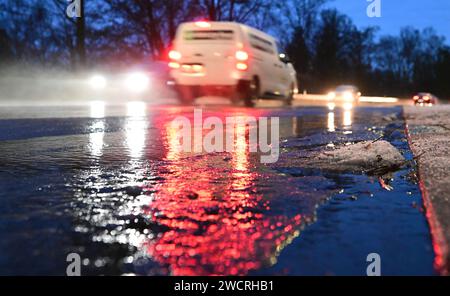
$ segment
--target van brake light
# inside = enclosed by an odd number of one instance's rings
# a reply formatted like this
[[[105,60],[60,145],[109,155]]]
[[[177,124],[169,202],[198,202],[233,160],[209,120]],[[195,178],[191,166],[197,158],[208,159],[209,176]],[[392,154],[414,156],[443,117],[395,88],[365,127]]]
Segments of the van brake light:
[[[204,28],[210,28],[211,26],[211,24],[209,22],[205,21],[199,21],[195,22],[195,24],[197,27]]]
[[[242,62],[236,64],[236,68],[241,71],[246,71],[248,69],[248,65],[244,63],[240,63]]]
[[[169,62],[169,64],[168,64],[170,68],[175,69],[176,69],[180,68],[180,64],[176,62]]]
[[[235,57],[237,60],[242,61],[247,61],[249,57],[248,53],[244,51],[239,50],[239,51],[236,52]]]
[[[170,59],[175,60],[180,60],[182,56],[180,52],[173,50],[171,50],[168,55]]]

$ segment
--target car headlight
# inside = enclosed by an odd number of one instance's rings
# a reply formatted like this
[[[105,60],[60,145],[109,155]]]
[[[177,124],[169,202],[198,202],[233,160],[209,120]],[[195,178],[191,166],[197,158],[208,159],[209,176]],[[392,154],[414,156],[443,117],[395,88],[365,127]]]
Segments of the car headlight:
[[[101,75],[95,75],[90,78],[89,83],[92,88],[96,90],[100,90],[105,88],[107,84],[107,81],[105,77]]]
[[[335,92],[329,92],[327,95],[328,100],[332,100],[335,99],[336,95]]]
[[[348,101],[352,101],[354,98],[353,93],[349,92],[345,92],[343,96],[344,98],[344,100]]]
[[[150,81],[148,76],[143,73],[138,72],[134,73],[131,73],[126,77],[125,84],[128,89],[129,90],[135,92],[141,92],[147,89]]]

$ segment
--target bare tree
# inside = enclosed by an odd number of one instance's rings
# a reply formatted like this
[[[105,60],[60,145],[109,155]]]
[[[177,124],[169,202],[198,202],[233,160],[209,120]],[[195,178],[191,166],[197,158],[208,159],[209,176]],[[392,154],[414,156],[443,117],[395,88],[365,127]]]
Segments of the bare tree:
[[[233,21],[243,23],[248,23],[254,21],[261,16],[261,13],[266,9],[273,5],[271,1],[259,0],[198,0],[193,2],[199,7],[199,16],[202,16],[212,21]]]
[[[164,0],[112,0],[108,2],[108,14],[110,18],[112,16],[117,20],[111,24],[114,31],[110,37],[120,36],[124,37],[126,43],[132,44],[140,48],[142,52],[147,52],[156,58],[162,54],[175,34],[176,28],[180,22],[190,15],[192,9],[188,6],[186,1]],[[119,44],[121,40],[116,40]]]
[[[67,50],[70,57],[70,63],[73,69],[79,69],[86,66],[86,52],[85,15],[85,4],[84,0],[80,2],[81,17],[77,18],[68,16],[66,12],[67,8],[68,2],[60,0],[52,0],[52,3],[49,3],[48,10],[53,14],[53,21],[56,25],[53,32],[64,42],[65,48]]]
[[[16,60],[27,61],[32,61],[36,63],[51,63],[54,56],[58,55],[56,48],[58,40],[55,40],[53,32],[51,29],[52,25],[51,21],[52,15],[44,2],[40,2],[33,0],[18,0],[13,2],[4,0],[0,2],[0,23],[4,23],[4,31],[9,37],[9,47],[13,54]]]
[[[318,20],[318,16],[321,9],[329,0],[292,0],[290,1],[284,1],[277,4],[277,9],[273,12],[279,15],[283,15],[283,18],[280,18],[274,26],[280,31],[276,33],[284,40],[288,41],[293,35],[295,31],[302,31],[302,38],[310,49],[314,42],[313,38]]]

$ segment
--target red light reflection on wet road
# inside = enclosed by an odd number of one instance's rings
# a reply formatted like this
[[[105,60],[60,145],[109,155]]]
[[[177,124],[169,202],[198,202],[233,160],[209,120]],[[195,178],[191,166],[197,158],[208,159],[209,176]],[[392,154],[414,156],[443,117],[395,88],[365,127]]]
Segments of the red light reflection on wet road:
[[[271,201],[257,192],[255,182],[260,176],[256,169],[257,157],[252,158],[248,148],[248,126],[235,126],[234,152],[191,155],[183,154],[176,132],[168,121],[159,129],[165,132],[162,136],[166,150],[167,166],[162,169],[161,174],[165,179],[158,189],[153,201],[146,210],[146,216],[154,222],[169,229],[159,234],[156,238],[149,241],[144,246],[152,259],[168,269],[171,275],[245,275],[250,271],[275,262],[277,253],[298,234],[302,220],[300,214],[292,217],[271,214]]]

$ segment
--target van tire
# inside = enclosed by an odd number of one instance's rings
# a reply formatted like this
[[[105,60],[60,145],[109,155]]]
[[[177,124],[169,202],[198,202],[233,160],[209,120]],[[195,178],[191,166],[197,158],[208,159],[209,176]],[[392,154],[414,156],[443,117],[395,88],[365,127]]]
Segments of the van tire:
[[[236,90],[232,96],[232,99],[233,103],[237,104],[238,103],[243,102],[246,107],[253,107],[254,105],[254,101],[259,98],[260,87],[259,80],[256,76],[250,81],[240,81],[237,86]]]
[[[295,87],[293,83],[290,87],[289,92],[286,98],[286,102],[288,106],[292,105],[292,103],[294,99],[295,91]]]
[[[249,100],[249,102],[253,107],[255,101],[259,98],[260,94],[260,83],[259,78],[255,76],[250,83],[248,92],[247,96],[247,100]]]

